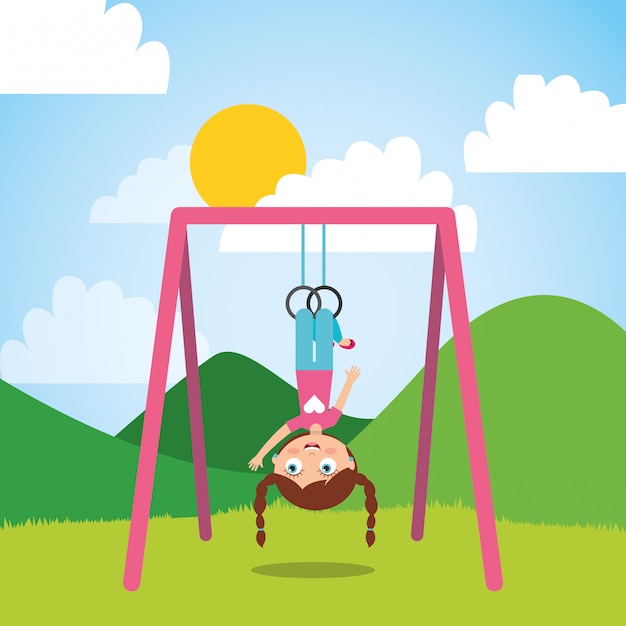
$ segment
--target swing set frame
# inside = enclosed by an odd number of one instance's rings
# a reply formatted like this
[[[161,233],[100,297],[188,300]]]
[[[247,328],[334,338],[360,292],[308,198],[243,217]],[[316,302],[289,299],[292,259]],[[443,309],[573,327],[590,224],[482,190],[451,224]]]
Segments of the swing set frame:
[[[191,225],[263,224],[436,225],[432,280],[412,519],[411,538],[417,541],[423,539],[443,298],[444,280],[447,285],[471,473],[486,586],[493,591],[499,590],[503,583],[483,428],[455,214],[450,207],[179,207],[171,212],[151,367],[132,509],[123,585],[129,591],[137,590],[140,585],[154,482],[177,301],[180,297],[199,532],[201,540],[208,541],[212,534],[203,421],[195,330],[187,229]]]

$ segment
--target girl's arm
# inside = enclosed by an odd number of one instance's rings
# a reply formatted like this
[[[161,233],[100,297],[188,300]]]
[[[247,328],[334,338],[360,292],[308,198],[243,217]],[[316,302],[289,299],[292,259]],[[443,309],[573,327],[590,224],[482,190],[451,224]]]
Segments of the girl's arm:
[[[249,461],[249,467],[252,471],[256,471],[259,467],[263,467],[263,460],[266,454],[276,445],[291,433],[289,427],[285,424],[274,433],[274,434],[263,446],[255,457]]]
[[[350,369],[346,371],[346,381],[334,405],[335,408],[342,412],[346,402],[351,390],[353,384],[360,375],[360,369],[353,365]]]

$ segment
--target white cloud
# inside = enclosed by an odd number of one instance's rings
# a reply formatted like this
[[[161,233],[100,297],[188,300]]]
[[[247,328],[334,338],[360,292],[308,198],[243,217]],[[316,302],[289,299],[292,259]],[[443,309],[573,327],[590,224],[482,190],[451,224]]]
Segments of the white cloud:
[[[102,281],[87,290],[83,282],[75,277],[66,276],[57,281],[53,291],[52,312],[38,308],[30,310],[24,318],[23,329],[25,343],[15,340],[5,342],[0,351],[0,372],[3,379],[10,383],[148,383],[156,323],[155,309],[148,299],[140,297],[124,298],[121,288],[114,281]],[[177,313],[168,379],[169,384],[176,382],[185,376],[182,335],[182,327]],[[209,355],[208,343],[202,334],[196,333],[199,362],[206,360]]]
[[[421,154],[417,143],[408,137],[398,137],[389,142],[384,151],[367,142],[357,142],[348,148],[344,160],[326,159],[315,164],[310,176],[291,174],[284,177],[278,183],[275,194],[261,199],[256,206],[432,206],[450,207],[452,202],[453,187],[449,177],[443,172],[435,171],[421,177]],[[433,250],[435,226],[415,225],[327,225],[326,230],[327,252],[416,252]],[[220,252],[300,252],[301,231],[298,225],[264,226],[229,225],[224,228],[220,242]],[[477,222],[473,209],[466,205],[455,206],[461,251],[474,251],[476,242]],[[307,226],[306,231],[306,248],[310,251],[321,251],[321,226]]]
[[[189,160],[191,147],[182,145],[171,148],[166,159],[148,158],[140,162],[136,174],[125,178],[119,185],[117,196],[103,196],[97,199],[91,208],[90,223],[169,223],[171,211],[178,206],[204,206],[205,204],[194,187],[190,172]]]
[[[105,12],[106,0],[1,0],[0,10],[0,93],[25,94],[125,94],[166,93],[169,79],[169,53],[161,42],[151,41],[139,46],[142,34],[142,19],[137,9],[129,3],[117,4]]]
[[[465,140],[465,164],[467,172],[626,172],[626,104],[611,106],[606,95],[598,90],[581,92],[578,82],[571,76],[562,75],[546,84],[541,75],[519,75],[515,81],[513,97],[514,106],[498,101],[488,107],[485,118],[487,134],[476,131],[469,133]]]

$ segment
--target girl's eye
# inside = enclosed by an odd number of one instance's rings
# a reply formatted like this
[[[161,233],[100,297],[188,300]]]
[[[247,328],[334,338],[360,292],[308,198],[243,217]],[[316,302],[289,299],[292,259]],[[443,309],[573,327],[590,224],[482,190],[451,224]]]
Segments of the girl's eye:
[[[291,458],[286,461],[285,469],[289,475],[295,475],[299,474],[302,470],[303,466],[301,461],[297,458]]]
[[[320,470],[322,474],[326,475],[330,475],[334,473],[337,469],[337,465],[334,459],[330,458],[324,458],[320,464]]]

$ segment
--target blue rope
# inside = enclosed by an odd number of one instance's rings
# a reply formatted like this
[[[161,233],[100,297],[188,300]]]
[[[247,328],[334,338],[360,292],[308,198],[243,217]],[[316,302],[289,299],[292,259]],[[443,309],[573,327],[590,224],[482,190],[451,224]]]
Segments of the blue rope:
[[[305,226],[303,223],[301,226],[301,283],[303,287],[305,284]]]
[[[326,285],[326,226],[324,223],[322,226],[322,285]]]
[[[305,283],[305,226],[303,223],[301,226],[301,283],[304,287]],[[322,224],[322,285],[326,285],[326,225]]]

